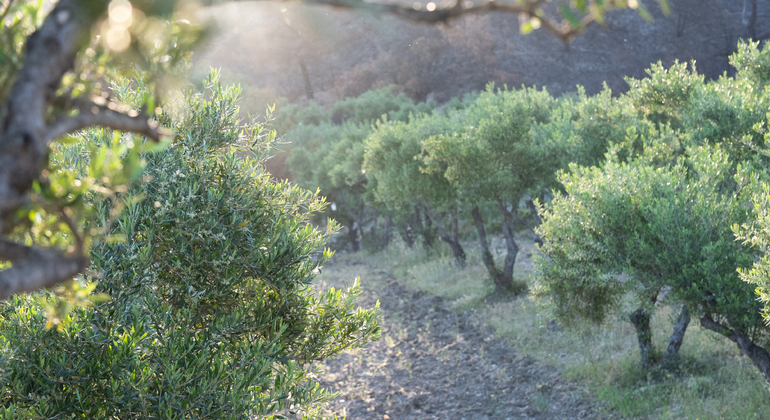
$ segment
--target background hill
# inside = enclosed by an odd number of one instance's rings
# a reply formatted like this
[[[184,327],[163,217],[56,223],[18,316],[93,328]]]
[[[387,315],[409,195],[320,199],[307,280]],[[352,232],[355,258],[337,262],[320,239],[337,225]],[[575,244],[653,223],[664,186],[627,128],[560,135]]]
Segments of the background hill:
[[[246,104],[252,111],[261,112],[266,104],[284,96],[289,102],[304,103],[311,99],[325,106],[340,99],[392,84],[415,100],[435,99],[439,103],[472,90],[481,90],[488,81],[511,86],[546,86],[553,95],[573,91],[581,84],[589,94],[600,91],[604,82],[616,93],[626,91],[624,76],[642,77],[649,64],[660,60],[667,66],[675,60],[697,62],[698,71],[711,79],[731,70],[727,61],[740,38],[767,39],[770,35],[770,2],[758,0],[753,17],[751,0],[671,0],[672,14],[662,15],[657,2],[646,0],[645,4],[655,19],[646,23],[636,12],[629,10],[610,13],[605,26],[595,25],[566,46],[543,29],[522,36],[517,15],[497,13],[467,17],[443,26],[414,24],[391,16],[375,17],[366,13],[282,3],[229,3],[208,9],[205,13],[214,17],[217,26],[209,40],[197,53],[194,60],[196,69],[206,72],[209,66],[221,67],[225,78],[243,85]]]

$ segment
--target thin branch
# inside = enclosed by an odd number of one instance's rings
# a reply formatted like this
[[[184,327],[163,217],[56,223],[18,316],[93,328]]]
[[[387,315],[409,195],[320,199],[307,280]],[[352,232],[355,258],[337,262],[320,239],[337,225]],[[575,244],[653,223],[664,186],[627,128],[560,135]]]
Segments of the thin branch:
[[[568,43],[588,26],[595,22],[595,17],[591,14],[587,15],[582,19],[579,27],[573,27],[538,15],[539,8],[544,0],[528,1],[521,3],[502,3],[491,0],[481,4],[469,4],[465,1],[459,0],[453,5],[449,7],[437,9],[430,11],[421,7],[417,10],[411,5],[395,3],[379,3],[350,0],[304,0],[305,4],[316,5],[324,5],[341,8],[365,10],[380,14],[392,14],[411,21],[429,23],[445,23],[461,17],[492,12],[498,12],[513,13],[539,19],[542,27],[552,33],[563,42]]]
[[[74,253],[78,255],[83,255],[85,248],[85,242],[82,236],[79,232],[75,223],[70,216],[72,212],[70,208],[66,207],[60,207],[60,217],[65,223],[68,227],[74,237],[76,242],[75,247]]]
[[[139,133],[158,142],[163,134],[155,122],[151,120],[145,115],[132,115],[125,114],[88,100],[82,100],[77,103],[78,114],[74,116],[60,115],[52,124],[47,127],[46,139],[47,143],[67,134],[92,126],[102,126],[116,130]]]

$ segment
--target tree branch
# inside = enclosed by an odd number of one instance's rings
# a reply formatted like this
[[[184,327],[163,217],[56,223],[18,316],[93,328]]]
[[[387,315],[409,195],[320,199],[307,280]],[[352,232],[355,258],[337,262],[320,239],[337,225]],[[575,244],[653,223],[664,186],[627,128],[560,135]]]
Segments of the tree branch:
[[[701,325],[705,328],[718,333],[724,336],[734,342],[737,342],[738,338],[735,332],[730,328],[720,323],[715,321],[709,314],[705,314],[700,320]]]
[[[29,190],[47,164],[47,150],[49,142],[67,133],[93,126],[104,126],[123,131],[138,132],[158,141],[161,133],[155,124],[146,117],[121,113],[118,109],[88,101],[70,101],[66,110],[56,118],[53,124],[48,125],[46,118],[56,98],[63,76],[73,69],[77,54],[84,48],[90,36],[91,28],[107,8],[108,2],[83,2],[79,0],[58,0],[39,28],[27,39],[24,61],[0,110],[0,233],[12,230],[11,222],[17,208],[29,201]],[[0,260],[13,262],[11,267],[0,272],[0,299],[5,299],[17,293],[34,291],[50,287],[67,280],[86,269],[89,264],[88,258],[83,256],[84,240],[77,230],[77,224],[64,209],[61,218],[69,227],[76,240],[75,252],[66,254],[55,248],[31,247],[16,243],[0,235]],[[68,115],[72,109],[79,111],[75,116]]]
[[[93,126],[102,126],[117,130],[142,134],[158,142],[162,134],[157,125],[145,115],[133,115],[125,114],[88,100],[84,100],[77,103],[78,114],[74,116],[61,115],[48,127],[46,135],[46,142],[50,142],[66,134]]]
[[[6,299],[18,293],[29,292],[51,287],[57,284],[70,279],[87,268],[89,264],[89,259],[81,255],[65,255],[57,250],[25,246],[14,242],[4,237],[0,237],[0,258],[12,261],[13,267],[0,272],[0,299]]]
[[[528,0],[524,2],[504,3],[490,0],[478,5],[462,0],[456,0],[455,5],[430,11],[421,7],[417,9],[411,5],[395,3],[378,3],[353,0],[304,0],[304,3],[311,5],[324,5],[341,8],[366,10],[379,14],[383,13],[395,15],[408,20],[427,23],[445,23],[464,16],[493,12],[513,13],[526,16],[530,18],[537,18],[540,22],[541,26],[553,34],[563,42],[568,43],[588,26],[595,22],[595,17],[591,14],[584,16],[577,28],[540,16],[538,11],[544,0]]]

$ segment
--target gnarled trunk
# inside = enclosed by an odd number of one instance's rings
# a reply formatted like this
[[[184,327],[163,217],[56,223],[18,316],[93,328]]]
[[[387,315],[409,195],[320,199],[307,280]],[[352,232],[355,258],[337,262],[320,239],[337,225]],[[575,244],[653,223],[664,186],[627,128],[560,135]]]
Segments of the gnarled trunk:
[[[481,248],[482,260],[491,278],[495,283],[496,289],[499,281],[498,278],[502,275],[501,271],[497,268],[492,254],[490,251],[483,220],[478,206],[476,204],[471,211],[475,226],[478,233]]]
[[[641,363],[644,368],[649,368],[653,365],[652,338],[652,332],[650,326],[651,315],[642,307],[640,307],[630,315],[630,320],[636,330],[640,354]]]
[[[741,353],[750,359],[757,368],[763,375],[767,381],[770,381],[770,355],[767,350],[753,342],[750,336],[738,328],[731,317],[727,317],[730,327],[725,326],[712,318],[709,314],[705,314],[700,320],[703,327],[716,332],[736,343]]]
[[[678,353],[683,341],[684,336],[690,321],[689,307],[685,304],[684,304],[676,321],[669,342],[668,346],[662,357],[660,364],[664,367],[668,367],[674,365],[678,356]]]
[[[421,206],[418,204],[414,204],[414,213],[413,217],[415,222],[414,224],[415,228],[415,234],[420,234],[423,238],[425,246],[429,248],[433,245],[433,236],[431,235],[430,228],[432,227],[432,223],[430,219],[426,214],[425,220],[425,224],[423,224],[422,212],[420,210]]]
[[[494,278],[495,286],[497,291],[513,291],[513,272],[516,258],[519,248],[515,241],[514,234],[514,215],[507,207],[507,203],[498,197],[497,202],[502,215],[502,231],[506,246],[506,256],[503,263],[503,267],[499,275]]]
[[[441,222],[431,210],[425,205],[425,212],[427,216],[431,218],[439,234],[440,239],[449,245],[452,250],[456,262],[462,267],[466,267],[466,255],[462,246],[460,243],[458,235],[458,219],[456,211],[450,213],[452,230],[451,234],[447,231]]]

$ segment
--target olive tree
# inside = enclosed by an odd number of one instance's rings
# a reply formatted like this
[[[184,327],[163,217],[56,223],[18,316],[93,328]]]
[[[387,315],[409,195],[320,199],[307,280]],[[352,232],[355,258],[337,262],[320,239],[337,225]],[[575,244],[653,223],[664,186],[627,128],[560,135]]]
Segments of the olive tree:
[[[465,111],[465,126],[456,132],[434,136],[424,142],[425,153],[422,157],[427,172],[443,175],[469,204],[482,250],[482,259],[498,291],[517,291],[513,281],[513,268],[519,248],[514,237],[519,203],[526,193],[540,188],[550,168],[549,150],[545,145],[536,143],[532,131],[534,124],[548,121],[555,102],[547,91],[525,88],[518,90],[501,89],[496,92],[491,84]],[[503,236],[506,244],[506,255],[502,269],[498,269],[490,251],[484,222],[479,206],[489,202],[494,203],[501,215]]]
[[[374,214],[375,221],[378,213],[371,205],[375,203],[373,192],[376,186],[363,168],[366,139],[379,119],[407,120],[410,115],[428,110],[433,106],[426,103],[417,104],[402,94],[394,95],[391,87],[380,90],[367,92],[355,98],[349,98],[337,102],[330,113],[320,117],[318,112],[308,115],[314,117],[306,121],[298,120],[283,138],[291,144],[291,155],[286,161],[295,182],[308,189],[317,189],[335,205],[329,214],[339,220],[348,228],[349,242],[353,251],[360,250],[360,241],[367,218],[367,213]],[[297,110],[297,117],[301,116],[302,110]]]
[[[93,291],[108,298],[92,306],[72,309],[57,319],[57,331],[46,328],[46,306],[33,296],[18,295],[0,306],[0,334],[3,338],[3,417],[11,419],[72,417],[83,418],[281,418],[295,412],[304,418],[320,418],[320,406],[334,396],[315,383],[313,362],[364,344],[379,335],[378,308],[354,309],[357,281],[346,290],[314,292],[309,286],[316,272],[333,254],[322,247],[337,225],[331,222],[324,231],[310,225],[310,216],[325,209],[324,199],[287,182],[273,183],[262,167],[272,135],[259,124],[241,125],[238,120],[238,89],[221,87],[214,75],[205,82],[203,93],[187,88],[175,111],[158,119],[175,132],[171,147],[145,155],[145,181],[110,199],[90,192],[82,197],[96,208],[94,222],[87,228],[108,229],[111,240],[98,241],[91,250],[92,265],[74,292]],[[117,144],[127,152],[139,146],[133,139],[107,130],[84,131],[81,142],[55,147],[50,159],[60,172],[78,175],[101,163],[88,153],[87,144]],[[121,202],[126,207],[115,221],[110,216]],[[256,159],[238,157],[246,151]]]
[[[544,257],[537,261],[538,283],[537,294],[552,298],[557,316],[567,324],[585,320],[601,324],[610,312],[618,310],[626,293],[632,293],[636,308],[628,317],[637,331],[642,365],[649,367],[658,362],[666,366],[675,359],[692,315],[699,316],[707,329],[712,319],[737,319],[742,331],[758,331],[762,324],[751,295],[753,291],[739,280],[736,270],[750,262],[750,256],[732,237],[731,224],[745,221],[747,214],[743,189],[750,181],[750,167],[733,169],[728,155],[722,150],[702,147],[689,149],[686,157],[673,165],[660,167],[641,157],[625,164],[611,158],[603,167],[584,168],[573,165],[570,171],[559,175],[567,195],[556,197],[542,212],[543,223],[538,229],[546,243],[542,247]],[[666,350],[660,355],[653,350],[650,323],[657,302],[682,305]]]
[[[460,197],[452,184],[438,170],[427,174],[421,159],[424,153],[423,142],[436,135],[453,132],[463,126],[463,115],[455,111],[443,114],[433,113],[416,116],[409,121],[393,121],[379,122],[366,140],[364,162],[363,168],[369,176],[376,180],[375,198],[391,209],[398,210],[412,206],[418,206],[422,208],[438,231],[440,239],[449,245],[458,264],[465,265],[466,255],[459,238],[458,227],[458,210]]]
[[[542,209],[543,258],[538,261],[538,294],[554,299],[556,314],[566,323],[584,320],[601,323],[618,305],[629,291],[638,307],[629,317],[637,330],[643,366],[672,361],[691,316],[699,317],[701,326],[735,341],[741,352],[750,358],[766,378],[770,378],[770,359],[767,352],[768,332],[759,314],[760,302],[755,301],[752,286],[740,281],[739,273],[752,284],[762,286],[756,271],[746,271],[754,260],[760,268],[764,250],[760,233],[762,193],[761,182],[766,176],[766,157],[760,152],[762,128],[767,124],[766,114],[757,109],[767,103],[766,91],[758,88],[763,62],[757,44],[747,44],[730,59],[739,71],[735,79],[725,77],[705,84],[695,71],[677,63],[669,69],[653,65],[650,79],[634,82],[627,96],[644,120],[658,125],[614,143],[603,166],[588,168],[575,165],[559,176],[566,192]],[[659,358],[651,347],[649,320],[658,301],[665,295],[667,303],[683,305],[667,349]],[[734,240],[733,229],[749,245],[755,245],[754,250]],[[749,213],[753,201],[755,214]]]

